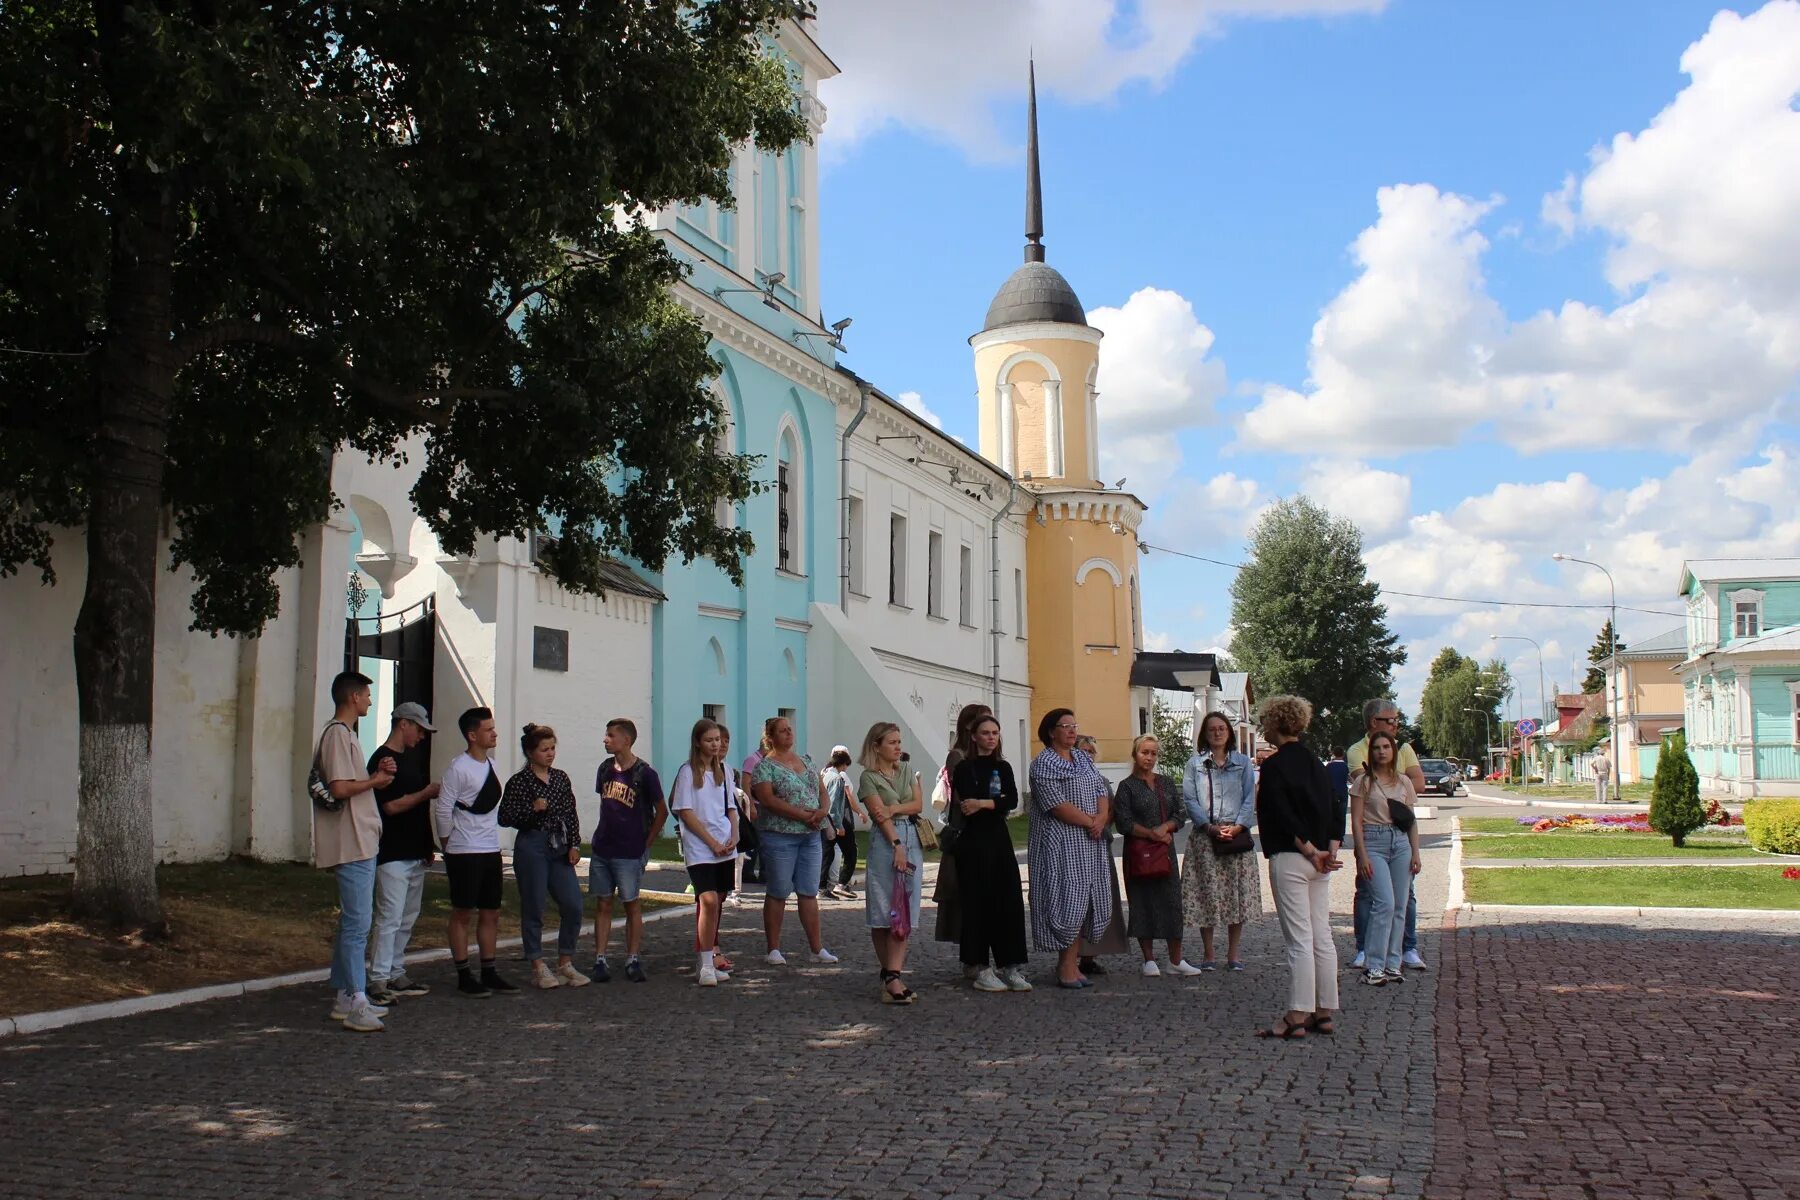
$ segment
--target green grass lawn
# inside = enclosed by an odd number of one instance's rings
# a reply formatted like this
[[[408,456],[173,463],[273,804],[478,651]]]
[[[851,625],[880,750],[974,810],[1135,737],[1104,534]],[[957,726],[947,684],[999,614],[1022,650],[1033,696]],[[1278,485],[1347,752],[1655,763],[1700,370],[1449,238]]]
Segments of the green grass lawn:
[[[1800,881],[1782,878],[1783,867],[1681,867],[1557,868],[1524,867],[1470,870],[1465,876],[1465,894],[1470,903],[1482,904],[1734,908],[1800,911]]]
[[[1692,858],[1699,860],[1757,856],[1744,839],[1688,837],[1686,846],[1677,849],[1666,835],[1629,832],[1595,833],[1559,830],[1546,833],[1515,832],[1464,839],[1463,852],[1468,859],[1573,859]]]
[[[1535,799],[1564,799],[1589,804],[1593,803],[1595,789],[1592,783],[1567,785],[1557,784],[1532,784],[1529,789],[1517,784],[1498,783],[1489,785],[1507,794]],[[1635,781],[1625,784],[1619,791],[1624,802],[1647,805],[1651,799],[1652,781]]]

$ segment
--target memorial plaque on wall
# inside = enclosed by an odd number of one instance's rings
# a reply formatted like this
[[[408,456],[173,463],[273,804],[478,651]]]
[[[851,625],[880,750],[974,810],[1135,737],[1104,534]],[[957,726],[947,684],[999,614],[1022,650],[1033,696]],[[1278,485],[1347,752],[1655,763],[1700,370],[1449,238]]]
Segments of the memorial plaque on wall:
[[[533,653],[533,664],[535,668],[554,671],[567,672],[569,668],[569,630],[534,626]]]

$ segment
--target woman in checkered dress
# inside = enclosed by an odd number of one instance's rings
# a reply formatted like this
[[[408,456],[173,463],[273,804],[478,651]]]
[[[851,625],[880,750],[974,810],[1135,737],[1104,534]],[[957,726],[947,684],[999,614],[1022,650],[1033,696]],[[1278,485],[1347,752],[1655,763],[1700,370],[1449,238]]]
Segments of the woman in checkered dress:
[[[1088,755],[1074,747],[1079,730],[1074,713],[1067,708],[1051,710],[1040,723],[1037,735],[1046,748],[1033,760],[1030,771],[1033,812],[1029,844],[1030,900],[1034,941],[1038,950],[1058,952],[1058,981],[1061,987],[1081,989],[1092,985],[1078,968],[1079,944],[1084,936],[1096,942],[1112,924],[1111,869],[1105,835],[1111,815],[1106,783]]]

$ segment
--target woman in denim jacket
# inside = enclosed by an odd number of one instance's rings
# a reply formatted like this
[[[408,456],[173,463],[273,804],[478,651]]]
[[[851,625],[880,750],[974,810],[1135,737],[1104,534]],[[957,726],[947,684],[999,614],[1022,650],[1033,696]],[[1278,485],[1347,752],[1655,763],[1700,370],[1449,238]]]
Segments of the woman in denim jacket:
[[[1193,828],[1183,860],[1182,879],[1186,924],[1200,927],[1203,946],[1202,971],[1213,970],[1215,926],[1227,925],[1229,969],[1243,970],[1239,949],[1244,923],[1262,914],[1261,888],[1254,851],[1221,855],[1214,846],[1223,846],[1255,824],[1255,769],[1247,756],[1232,749],[1235,727],[1225,714],[1211,711],[1200,723],[1200,751],[1188,760],[1183,777],[1183,797]]]

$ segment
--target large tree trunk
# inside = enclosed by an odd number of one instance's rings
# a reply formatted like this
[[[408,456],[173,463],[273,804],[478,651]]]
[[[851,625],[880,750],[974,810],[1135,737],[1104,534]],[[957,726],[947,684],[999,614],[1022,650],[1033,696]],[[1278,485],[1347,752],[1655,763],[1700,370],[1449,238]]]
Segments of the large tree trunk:
[[[80,716],[79,783],[74,899],[78,914],[122,926],[160,930],[164,924],[156,885],[151,786],[151,742],[156,584],[167,436],[175,378],[171,347],[174,214],[162,180],[138,163],[122,166],[114,231],[105,343],[96,374],[98,425],[87,519],[87,578],[74,640]]]

